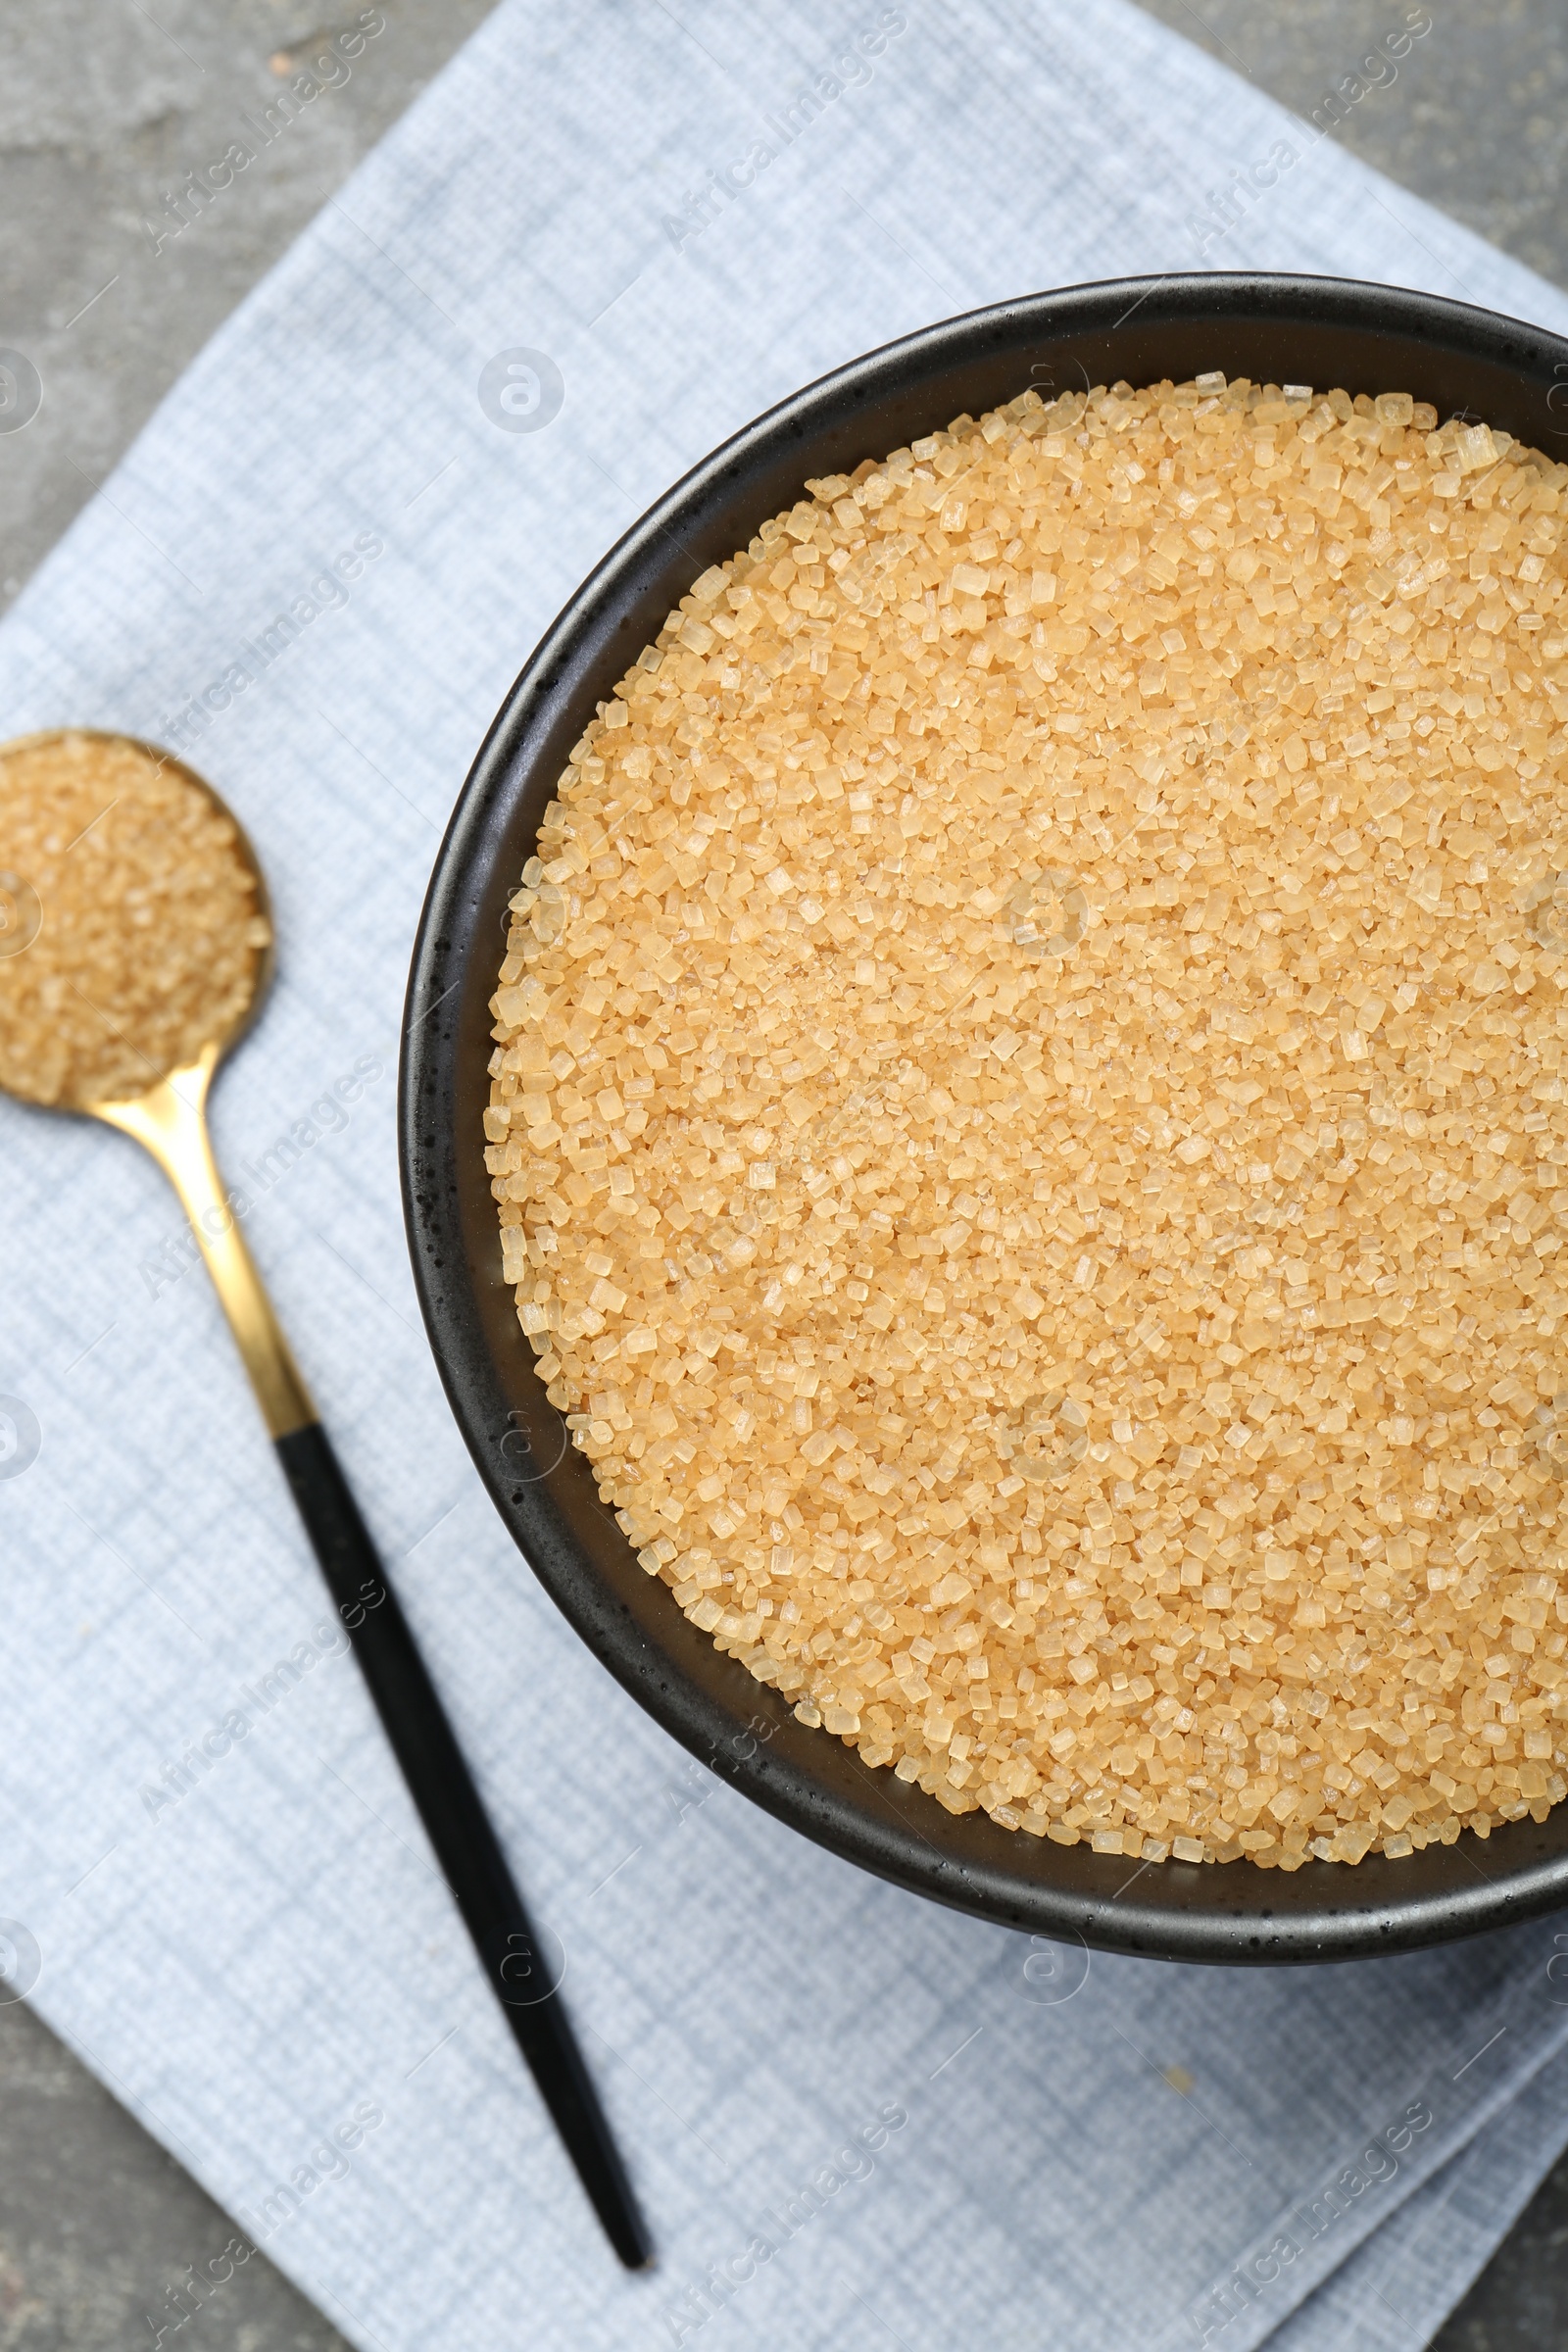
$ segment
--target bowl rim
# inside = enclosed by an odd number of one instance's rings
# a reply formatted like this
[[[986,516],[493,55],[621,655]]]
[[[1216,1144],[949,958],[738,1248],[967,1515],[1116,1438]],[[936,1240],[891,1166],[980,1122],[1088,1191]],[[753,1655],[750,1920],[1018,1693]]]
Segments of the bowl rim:
[[[413,954],[404,1020],[397,1120],[405,1214],[416,1287],[435,1361],[458,1424],[504,1522],[549,1593],[600,1661],[671,1736],[767,1811],[844,1858],[914,1891],[1011,1928],[1167,1960],[1252,1964],[1352,1958],[1408,1950],[1537,1917],[1568,1902],[1568,1801],[1547,1814],[1396,1860],[1371,1853],[1356,1867],[1309,1861],[1293,1873],[1102,1854],[998,1828],[982,1811],[958,1816],[794,1717],[790,1702],[692,1627],[660,1580],[646,1578],[544,1394],[500,1277],[499,1234],[477,1134],[460,1136],[459,1098],[466,1071],[475,1088],[499,966],[497,911],[514,888],[565,750],[652,634],[646,615],[753,533],[736,515],[772,514],[811,476],[840,469],[809,451],[879,431],[872,415],[936,395],[944,373],[960,368],[1013,383],[1030,349],[1034,382],[1101,348],[1138,319],[1136,333],[1241,346],[1225,372],[1241,374],[1249,347],[1296,330],[1417,350],[1430,362],[1421,396],[1448,370],[1499,370],[1493,424],[1536,408],[1568,423],[1568,341],[1526,322],[1424,293],[1338,278],[1257,272],[1191,272],[1109,280],[1015,298],[939,321],[868,352],[804,386],[730,436],[663,493],[592,568],[537,643],[483,739],[437,854]],[[794,492],[763,500],[794,466]]]

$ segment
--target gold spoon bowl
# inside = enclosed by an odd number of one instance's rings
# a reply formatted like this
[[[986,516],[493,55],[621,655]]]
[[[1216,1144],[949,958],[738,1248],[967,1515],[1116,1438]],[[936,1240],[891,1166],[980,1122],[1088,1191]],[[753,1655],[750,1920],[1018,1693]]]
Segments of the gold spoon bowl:
[[[205,803],[224,837],[222,845],[248,884],[253,938],[248,990],[226,988],[207,1017],[185,1025],[203,1031],[175,1063],[161,1072],[115,1021],[121,1006],[103,1007],[74,989],[84,1008],[149,1065],[148,1084],[135,1094],[66,1091],[65,1099],[26,1078],[24,1055],[6,1054],[3,1090],[39,1107],[74,1109],[119,1129],[142,1144],[169,1177],[192,1227],[272,1439],[278,1440],[317,1421],[318,1415],[237,1221],[213,1153],[207,1114],[210,1087],[219,1063],[252,1025],[275,965],[270,898],[261,862],[249,838],[210,784],[172,753],[133,737],[74,728],[31,734],[0,746],[0,843],[18,828],[4,784],[18,766],[26,774],[55,769],[64,782],[96,765],[112,782],[127,765]],[[0,955],[11,967],[50,932],[50,896],[22,871],[0,876]],[[17,992],[5,983],[22,975],[0,964],[0,1046],[12,1042],[9,1018]],[[59,867],[84,844],[81,836],[52,854]],[[88,836],[124,802],[122,795],[86,828]],[[136,932],[126,924],[125,953],[135,954]]]

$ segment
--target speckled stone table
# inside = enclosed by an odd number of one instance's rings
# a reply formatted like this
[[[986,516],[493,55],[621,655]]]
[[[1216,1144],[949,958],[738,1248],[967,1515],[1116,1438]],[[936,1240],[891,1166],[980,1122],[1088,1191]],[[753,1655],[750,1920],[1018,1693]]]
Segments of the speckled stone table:
[[[318,18],[303,0],[0,0],[0,122],[9,233],[0,243],[0,342],[27,350],[48,381],[49,398],[28,430],[0,437],[0,610],[9,602],[211,332],[485,13],[488,0],[384,0],[351,70],[266,144],[245,176],[203,205],[178,196],[187,173],[220,157],[247,118],[264,120],[302,54],[359,20],[351,0]],[[258,2253],[195,2295],[188,2275],[223,2258],[232,2224],[20,2004],[0,2005],[0,2352],[101,2352],[178,2341],[192,2352],[326,2352],[343,2340]],[[1565,286],[1568,282],[1568,11],[1559,0],[1496,0],[1485,11],[1430,0],[1433,27],[1389,82],[1348,105],[1334,134],[1359,155]],[[1405,0],[1143,0],[1152,14],[1309,119],[1405,14]],[[1436,2341],[1435,2352],[1531,2352],[1568,2340],[1568,2160],[1563,2161]]]

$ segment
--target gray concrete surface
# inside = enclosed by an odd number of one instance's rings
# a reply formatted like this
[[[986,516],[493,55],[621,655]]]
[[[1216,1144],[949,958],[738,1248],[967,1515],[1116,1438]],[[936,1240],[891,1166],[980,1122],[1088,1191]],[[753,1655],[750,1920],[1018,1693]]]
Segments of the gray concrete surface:
[[[258,2252],[242,2262],[220,2283],[193,2290],[190,2276],[233,2265],[234,2225],[20,2003],[0,2008],[0,2348],[12,2352],[153,2352],[163,2328],[165,2352],[176,2343],[183,2352],[349,2352],[341,2337]]]
[[[97,485],[186,362],[488,8],[489,0],[380,0],[385,23],[340,80],[175,236],[165,203],[190,170],[213,163],[298,69],[361,13],[351,0],[0,0],[0,155],[8,233],[0,242],[0,344],[25,352],[44,381],[43,406],[24,431],[0,434],[0,607],[9,601]],[[178,2341],[184,2352],[328,2352],[343,2341],[259,2254],[195,2304],[180,2283],[233,2237],[227,2219],[21,2005],[0,2006],[0,2352],[121,2352]],[[1434,24],[1393,84],[1357,106],[1341,133],[1347,146],[1560,283],[1568,286],[1568,7],[1563,0],[1493,0],[1485,9],[1430,0]],[[1405,15],[1406,0],[1143,0],[1151,13],[1303,114]],[[1553,2174],[1431,2352],[1534,2352],[1568,2341],[1568,2160]]]
[[[1568,7],[1558,0],[1426,0],[1433,28],[1413,44],[1393,85],[1371,89],[1335,133],[1347,148],[1562,286],[1568,282]],[[1141,0],[1148,12],[1306,118],[1364,54],[1405,22],[1412,0]]]
[[[388,0],[368,13],[385,21],[357,56],[315,75],[322,91],[268,145],[245,122],[275,104],[284,82],[359,23],[357,0],[0,0],[0,159],[7,229],[0,241],[0,344],[23,352],[43,379],[43,404],[27,428],[0,435],[0,609],[10,602],[190,359],[488,10],[492,0]],[[260,152],[205,209],[187,196],[184,227],[165,207],[189,172],[217,163],[236,140]]]

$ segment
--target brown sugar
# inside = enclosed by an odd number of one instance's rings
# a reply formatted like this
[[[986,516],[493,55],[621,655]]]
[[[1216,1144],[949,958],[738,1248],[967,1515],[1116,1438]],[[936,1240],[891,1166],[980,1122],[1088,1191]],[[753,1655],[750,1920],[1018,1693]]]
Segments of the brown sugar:
[[[648,1570],[716,1642],[873,1765],[1011,1828],[1152,1860],[1391,1856],[1547,1808],[1568,1791],[1563,1212],[1568,1209],[1568,633],[1562,508],[1568,468],[1396,393],[1354,399],[1213,377],[1011,404],[827,480],[699,580],[576,746],[513,906],[485,1126],[508,1275],[542,1376]]]
[[[233,821],[184,773],[129,741],[82,732],[27,740],[0,752],[0,1087],[39,1103],[68,1106],[136,1095],[232,1030],[250,1004],[270,931]]]

